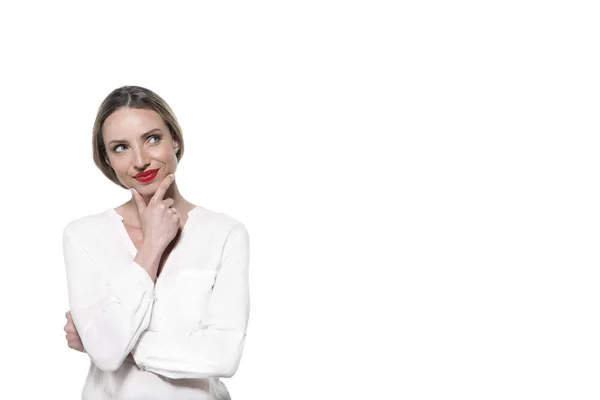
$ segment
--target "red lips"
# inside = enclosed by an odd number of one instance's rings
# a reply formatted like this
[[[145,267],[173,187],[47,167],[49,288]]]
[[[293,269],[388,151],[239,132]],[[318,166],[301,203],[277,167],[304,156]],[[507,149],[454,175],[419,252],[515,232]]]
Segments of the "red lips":
[[[138,181],[143,182],[148,182],[153,180],[156,176],[157,175],[158,169],[154,169],[152,170],[148,170],[137,174],[135,177]]]

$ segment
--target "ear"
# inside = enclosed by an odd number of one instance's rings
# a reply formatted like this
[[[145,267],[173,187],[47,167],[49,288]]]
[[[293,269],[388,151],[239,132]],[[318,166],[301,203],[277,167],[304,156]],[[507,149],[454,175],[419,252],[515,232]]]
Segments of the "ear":
[[[173,140],[173,150],[174,150],[176,154],[177,153],[179,152],[180,146],[178,142],[179,141]]]

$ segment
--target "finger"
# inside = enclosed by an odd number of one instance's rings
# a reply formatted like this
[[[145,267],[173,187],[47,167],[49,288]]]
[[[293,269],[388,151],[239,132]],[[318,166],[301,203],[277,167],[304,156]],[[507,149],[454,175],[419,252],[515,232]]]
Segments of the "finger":
[[[76,331],[76,328],[72,322],[68,322],[64,327],[65,331],[69,332],[73,332]]]
[[[175,208],[171,208],[173,217],[172,217],[174,222],[178,222],[179,227],[182,228],[182,220],[180,212],[176,209]]]
[[[83,347],[83,345],[80,339],[74,338],[69,338],[67,341],[68,344],[77,347]]]
[[[70,325],[65,326],[64,330],[66,331],[64,332],[71,333],[75,333],[76,331],[76,330],[73,325],[68,324]]]
[[[67,312],[66,316],[68,321],[71,322],[72,322],[72,317],[70,311],[67,311]]]
[[[77,332],[76,328],[73,322],[71,321],[69,321],[65,326],[65,331],[72,332]]]
[[[130,191],[135,202],[136,203],[139,215],[141,216],[144,211],[146,207],[146,206],[145,202],[143,198],[134,188],[130,188]]]
[[[164,204],[168,207],[171,207],[174,203],[174,199],[170,198],[168,198],[163,200],[160,202]]]
[[[153,196],[150,201],[150,203],[154,204],[162,200],[163,200],[164,195],[171,184],[174,180],[175,179],[174,174],[169,174],[161,183]]]
[[[82,351],[83,351],[83,346],[80,342],[76,341],[69,341],[67,346],[75,350]]]

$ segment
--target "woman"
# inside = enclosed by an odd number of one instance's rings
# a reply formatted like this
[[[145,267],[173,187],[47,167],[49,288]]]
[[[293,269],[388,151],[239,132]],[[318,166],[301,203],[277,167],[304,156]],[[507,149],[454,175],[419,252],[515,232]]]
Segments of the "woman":
[[[244,225],[226,214],[212,211],[190,203],[179,193],[174,174],[185,150],[181,129],[167,102],[150,90],[135,86],[124,86],[111,92],[100,106],[93,129],[93,160],[107,178],[131,192],[133,198],[120,206],[71,221],[64,227],[63,248],[67,274],[70,310],[67,314],[66,335],[69,347],[86,352],[92,361],[81,397],[86,400],[107,399],[203,399],[218,400],[230,398],[226,387],[218,378],[232,376],[237,370],[245,341],[249,312],[248,268],[249,264],[249,236]]]

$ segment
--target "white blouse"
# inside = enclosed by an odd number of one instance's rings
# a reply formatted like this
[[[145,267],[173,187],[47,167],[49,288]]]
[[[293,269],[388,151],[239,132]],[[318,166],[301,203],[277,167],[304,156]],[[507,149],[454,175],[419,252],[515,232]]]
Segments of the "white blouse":
[[[195,399],[218,400],[231,399],[220,377],[231,377],[238,369],[245,340],[250,308],[249,299],[249,235],[244,225],[230,216],[197,206],[189,212],[178,242],[169,255],[160,275],[154,282],[140,265],[133,261],[137,251],[122,222],[123,218],[113,209],[71,221],[64,228],[63,249],[67,275],[70,312],[84,348],[92,361],[82,393],[83,400],[126,399],[164,400]]]

